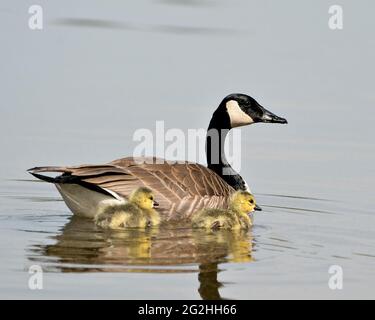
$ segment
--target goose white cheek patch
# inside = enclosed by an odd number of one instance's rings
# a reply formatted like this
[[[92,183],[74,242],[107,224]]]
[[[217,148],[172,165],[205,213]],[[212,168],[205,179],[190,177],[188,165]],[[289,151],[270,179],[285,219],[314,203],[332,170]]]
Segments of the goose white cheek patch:
[[[230,119],[231,126],[232,128],[241,126],[248,125],[254,122],[252,118],[243,111],[241,109],[238,104],[238,102],[234,100],[229,100],[226,104],[227,111],[229,115]]]

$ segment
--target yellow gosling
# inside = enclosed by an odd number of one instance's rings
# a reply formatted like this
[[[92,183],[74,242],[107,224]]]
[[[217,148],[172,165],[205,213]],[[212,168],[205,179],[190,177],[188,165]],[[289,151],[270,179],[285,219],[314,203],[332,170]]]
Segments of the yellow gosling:
[[[217,229],[225,229],[229,230],[236,229],[247,229],[252,226],[252,222],[248,214],[254,211],[256,203],[253,195],[246,191],[237,191],[232,196],[227,210],[221,209],[204,209],[193,214],[192,219],[192,225],[194,228]]]
[[[98,226],[109,229],[138,228],[144,228],[158,226],[160,223],[160,217],[157,211],[153,208],[159,204],[154,199],[153,193],[149,188],[141,187],[132,192],[127,203],[119,204],[113,204],[106,206],[100,210],[99,214],[96,216],[95,221]]]

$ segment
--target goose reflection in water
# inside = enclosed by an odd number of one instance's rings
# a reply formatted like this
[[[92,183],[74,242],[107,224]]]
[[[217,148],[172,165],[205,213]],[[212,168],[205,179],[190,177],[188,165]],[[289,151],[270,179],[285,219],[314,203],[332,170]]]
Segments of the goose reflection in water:
[[[199,265],[198,278],[200,285],[198,291],[202,299],[221,299],[219,289],[222,285],[217,278],[220,271],[219,264],[226,262],[252,262],[252,239],[251,232],[243,230],[231,231],[224,230],[212,231],[193,229],[185,225],[170,225],[148,230],[132,229],[118,231],[101,229],[88,219],[72,217],[70,221],[64,226],[61,233],[51,238],[56,242],[51,245],[32,245],[29,252],[29,259],[42,265],[45,272],[122,272],[155,273],[192,273],[196,272],[195,264]]]

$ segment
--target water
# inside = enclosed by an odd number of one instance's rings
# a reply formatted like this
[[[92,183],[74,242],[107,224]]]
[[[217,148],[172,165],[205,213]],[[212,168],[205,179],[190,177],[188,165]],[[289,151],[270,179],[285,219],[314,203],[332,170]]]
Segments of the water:
[[[2,41],[0,76],[2,91],[0,126],[0,254],[0,298],[63,298],[194,299],[226,298],[230,299],[289,298],[374,298],[375,234],[374,189],[375,185],[374,110],[373,84],[375,44],[373,38],[374,23],[371,13],[375,7],[371,0],[358,3],[342,1],[345,17],[343,31],[332,31],[327,26],[329,1],[317,1],[313,3],[266,1],[259,2],[237,1],[143,1],[131,3],[89,1],[66,1],[62,4],[41,3],[44,9],[44,31],[30,31],[27,26],[28,1],[3,1],[0,7],[0,33]],[[131,154],[136,144],[131,137],[137,128],[155,129],[155,120],[164,120],[167,128],[206,128],[211,114],[222,98],[230,92],[243,92],[252,95],[271,111],[288,118],[288,126],[256,125],[242,129],[241,175],[247,180],[264,210],[255,216],[255,225],[250,232],[238,233],[194,231],[182,225],[171,225],[158,231],[104,232],[88,221],[73,218],[53,186],[33,180],[25,170],[36,165],[55,165],[105,162]],[[44,290],[29,290],[29,267],[33,265],[41,265],[44,271]],[[329,267],[338,264],[344,271],[343,290],[332,290],[328,288]]]

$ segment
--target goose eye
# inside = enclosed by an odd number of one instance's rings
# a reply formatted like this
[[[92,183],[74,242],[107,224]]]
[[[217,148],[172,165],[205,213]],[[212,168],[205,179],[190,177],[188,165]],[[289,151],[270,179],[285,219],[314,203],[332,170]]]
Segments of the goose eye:
[[[254,204],[254,200],[252,198],[249,202],[252,204]]]

